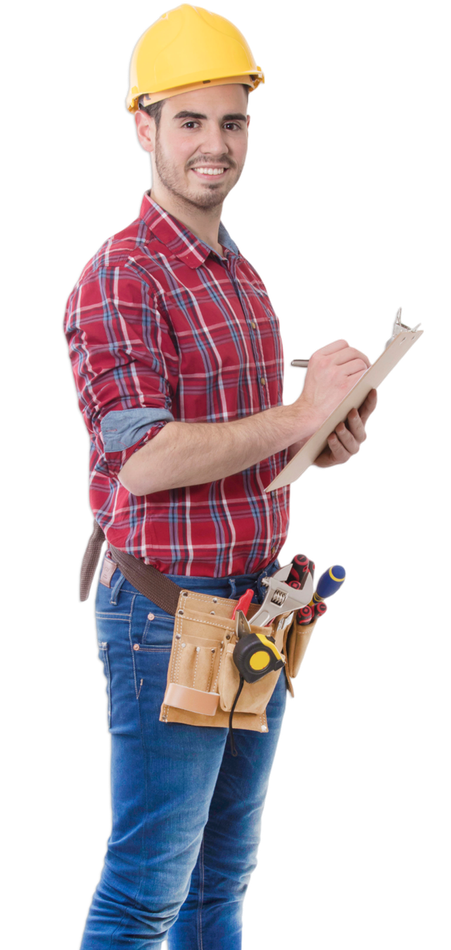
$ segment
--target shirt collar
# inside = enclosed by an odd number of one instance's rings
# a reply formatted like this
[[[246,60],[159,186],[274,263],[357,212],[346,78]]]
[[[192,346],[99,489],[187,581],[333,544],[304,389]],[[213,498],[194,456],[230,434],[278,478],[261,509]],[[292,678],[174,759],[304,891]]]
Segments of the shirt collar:
[[[140,213],[140,217],[146,224],[156,237],[160,241],[179,259],[194,269],[204,264],[210,253],[217,254],[212,248],[198,238],[178,220],[158,205],[151,197],[150,192],[146,192],[143,197]],[[219,226],[218,239],[227,252],[239,255],[238,248],[221,222]]]

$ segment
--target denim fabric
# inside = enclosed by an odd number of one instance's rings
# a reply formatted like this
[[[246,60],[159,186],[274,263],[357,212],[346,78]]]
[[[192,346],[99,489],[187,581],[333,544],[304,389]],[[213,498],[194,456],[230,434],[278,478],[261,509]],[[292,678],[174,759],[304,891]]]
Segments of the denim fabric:
[[[101,429],[105,453],[111,453],[121,451],[132,446],[141,440],[156,423],[162,421],[174,421],[174,416],[167,409],[143,407],[139,408],[108,412],[101,422]]]
[[[286,687],[283,672],[267,709],[269,731],[263,734],[235,729],[236,757],[231,754],[227,729],[159,722],[159,713],[165,689],[174,618],[144,597],[116,570],[109,589],[99,584],[96,605],[99,652],[107,678],[108,720],[112,743],[111,769],[113,825],[101,878],[92,901],[80,950],[144,950],[161,947],[167,937],[169,950],[241,950],[242,905],[250,876],[255,867],[263,806],[285,707]],[[255,590],[254,600],[261,602],[265,593],[260,579],[277,568],[277,563],[260,574],[234,578],[172,578],[187,588],[237,599],[249,586]]]

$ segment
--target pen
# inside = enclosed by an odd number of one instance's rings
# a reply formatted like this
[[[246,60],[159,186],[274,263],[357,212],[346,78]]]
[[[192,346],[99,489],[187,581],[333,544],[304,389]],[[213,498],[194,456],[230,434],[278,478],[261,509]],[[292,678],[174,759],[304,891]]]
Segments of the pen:
[[[293,360],[290,365],[303,368],[307,368],[309,363],[309,360]]]

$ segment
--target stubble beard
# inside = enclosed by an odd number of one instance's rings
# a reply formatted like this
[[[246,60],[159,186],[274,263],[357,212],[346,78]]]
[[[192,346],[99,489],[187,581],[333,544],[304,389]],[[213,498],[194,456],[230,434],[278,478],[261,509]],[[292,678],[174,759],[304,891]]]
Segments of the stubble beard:
[[[155,167],[161,182],[166,189],[180,201],[199,209],[209,210],[222,205],[226,196],[239,179],[241,171],[225,192],[214,183],[200,186],[199,194],[193,195],[181,190],[177,178],[177,173],[164,154],[159,139],[158,130],[155,145]],[[223,163],[232,169],[234,167],[229,160]],[[199,161],[195,161],[198,166]]]

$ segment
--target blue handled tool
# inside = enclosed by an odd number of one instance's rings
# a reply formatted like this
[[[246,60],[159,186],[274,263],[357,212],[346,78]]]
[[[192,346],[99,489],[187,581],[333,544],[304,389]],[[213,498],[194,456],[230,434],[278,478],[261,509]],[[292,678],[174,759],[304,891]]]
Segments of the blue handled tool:
[[[331,596],[336,593],[341,586],[346,576],[345,569],[339,565],[334,565],[323,573],[319,579],[316,590],[310,603],[310,605],[321,602],[326,598]]]
[[[309,618],[306,611],[304,613],[299,610],[297,614],[297,621],[302,626],[306,626],[321,617],[327,612],[326,598],[331,597],[342,587],[346,579],[346,570],[342,564],[332,564],[332,567],[328,567],[321,575],[312,598],[309,605],[311,612],[311,617]]]

